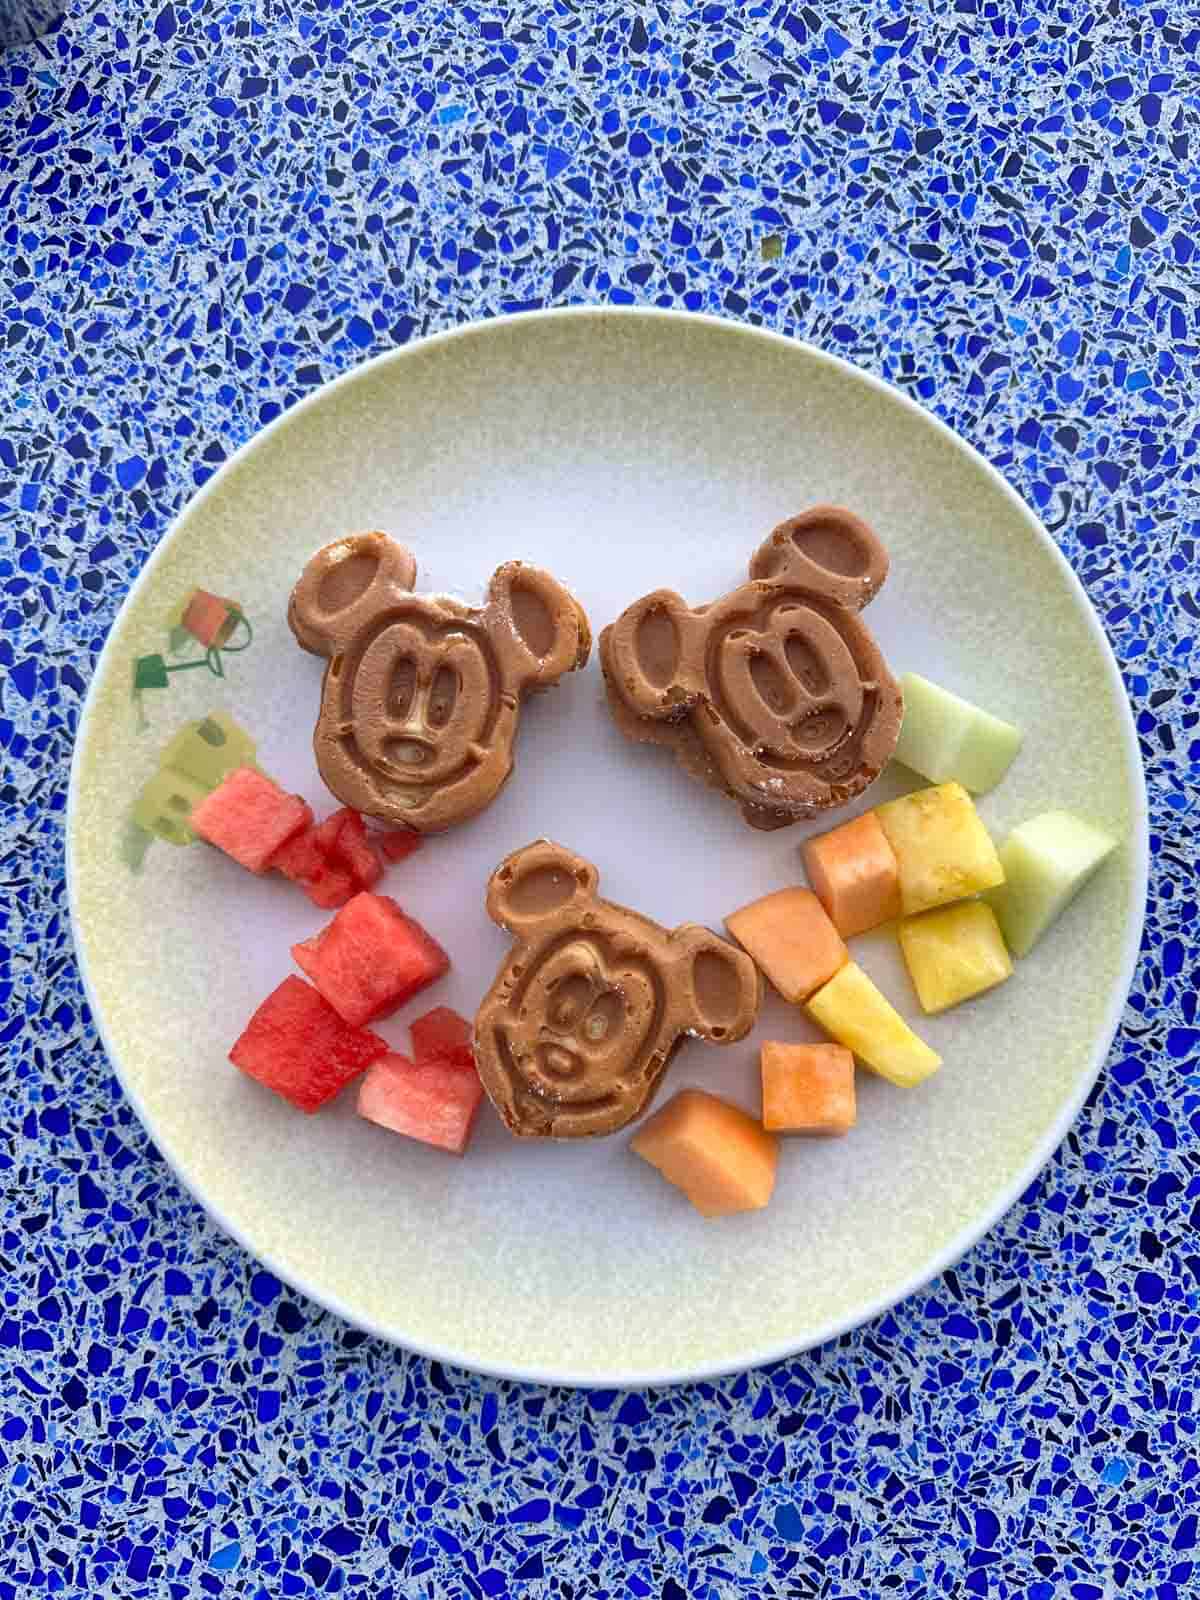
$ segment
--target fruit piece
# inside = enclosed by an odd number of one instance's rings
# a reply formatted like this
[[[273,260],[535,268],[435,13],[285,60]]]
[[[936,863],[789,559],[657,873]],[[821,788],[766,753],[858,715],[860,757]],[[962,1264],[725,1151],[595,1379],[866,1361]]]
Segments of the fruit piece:
[[[367,1030],[349,1026],[317,991],[295,976],[288,976],[259,1006],[229,1054],[234,1065],[305,1112],[315,1112],[372,1062],[387,1052],[387,1043]]]
[[[461,1156],[466,1148],[485,1091],[473,1065],[469,1071],[441,1062],[413,1063],[397,1053],[387,1053],[370,1067],[359,1088],[357,1106],[359,1115],[390,1130]]]
[[[300,885],[316,905],[326,908],[342,907],[357,893],[372,887],[382,874],[383,862],[368,835],[361,816],[349,808],[343,808],[320,824],[291,839],[273,855],[269,864]]]
[[[448,970],[450,963],[445,951],[390,898],[363,891],[352,898],[316,937],[292,946],[292,957],[344,1020],[357,1026],[387,1015]]]
[[[969,901],[902,920],[897,930],[900,946],[923,1011],[929,1014],[939,1013],[992,988],[1011,976],[1013,968],[993,910],[982,901]]]
[[[894,758],[934,784],[955,780],[974,793],[985,793],[1000,783],[1022,745],[1022,730],[913,672],[901,677],[904,700],[904,716]]]
[[[744,907],[725,919],[726,930],[748,953],[784,998],[797,1004],[828,980],[848,959],[846,947],[814,892],[804,888],[791,888],[772,893]]]
[[[337,909],[346,905],[357,893],[362,892],[353,878],[345,872],[325,865],[312,880],[308,880],[303,886],[311,902],[322,909]]]
[[[312,823],[312,809],[298,796],[285,794],[274,782],[253,768],[242,766],[230,773],[211,793],[194,805],[188,820],[195,833],[221,849],[251,871],[260,874],[267,871],[272,857],[289,839]]]
[[[696,1209],[707,1218],[765,1208],[774,1188],[778,1156],[778,1141],[742,1110],[699,1089],[684,1089],[640,1127],[631,1142],[631,1149],[659,1171],[667,1181],[682,1189]]]
[[[474,1071],[475,1066],[472,1045],[472,1025],[449,1007],[439,1006],[413,1021],[410,1027],[414,1059],[418,1065],[428,1062],[438,1062]]]
[[[1005,874],[1004,884],[986,897],[995,911],[1007,943],[1017,957],[1025,956],[1117,845],[1114,837],[1067,811],[1045,812],[1014,829],[998,852]]]
[[[872,811],[803,842],[800,850],[809,881],[841,937],[846,939],[895,919],[900,913],[899,879],[896,857],[877,817]]]
[[[333,814],[316,828],[316,842],[330,867],[348,874],[361,889],[369,889],[379,880],[383,869],[381,857],[369,839],[361,814],[345,806]]]
[[[901,1087],[914,1087],[941,1066],[941,1058],[912,1031],[857,963],[850,962],[807,1002],[807,1013],[836,1040],[854,1053],[867,1067]]]
[[[382,851],[387,861],[394,864],[405,859],[419,848],[423,836],[415,830],[407,829],[396,829],[377,833],[373,836],[374,842]]]
[[[922,790],[877,807],[875,813],[895,854],[899,873],[901,908],[906,916],[979,893],[1004,881],[1004,873],[992,841],[968,794],[960,783],[952,782]]]
[[[325,858],[317,843],[317,830],[310,826],[292,837],[273,854],[269,866],[303,886],[316,877],[325,867]]]
[[[765,1041],[761,1047],[760,1062],[764,1129],[781,1133],[844,1134],[855,1125],[856,1113],[853,1055],[840,1044],[793,1044]]]

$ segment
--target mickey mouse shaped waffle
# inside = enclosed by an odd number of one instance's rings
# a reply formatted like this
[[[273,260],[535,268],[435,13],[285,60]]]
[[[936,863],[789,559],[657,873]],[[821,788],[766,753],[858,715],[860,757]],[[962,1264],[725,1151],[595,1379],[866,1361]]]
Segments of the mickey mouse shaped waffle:
[[[596,867],[563,847],[542,839],[508,856],[490,876],[486,902],[490,917],[513,934],[515,943],[476,1014],[474,1056],[483,1085],[510,1130],[519,1136],[569,1138],[614,1133],[648,1105],[683,1035],[691,1033],[721,1044],[744,1038],[754,1024],[760,999],[758,973],[750,958],[704,927],[688,923],[671,931],[637,913],[598,898]]]
[[[585,614],[567,590],[545,571],[513,560],[492,575],[486,605],[476,609],[449,597],[412,594],[417,564],[409,552],[380,532],[364,532],[327,545],[310,560],[292,594],[288,621],[302,648],[328,658],[313,745],[323,780],[343,803],[384,820],[423,832],[441,831],[478,813],[492,800],[513,769],[512,751],[522,697],[587,663],[591,636]]]
[[[657,590],[634,603],[599,638],[611,712],[627,738],[671,746],[684,769],[739,801],[745,821],[758,828],[777,828],[847,802],[873,782],[895,749],[903,711],[902,695],[870,633],[857,614],[881,588],[888,571],[887,553],[866,523],[842,508],[819,506],[778,526],[751,559],[750,581],[709,605],[691,608],[673,591]]]

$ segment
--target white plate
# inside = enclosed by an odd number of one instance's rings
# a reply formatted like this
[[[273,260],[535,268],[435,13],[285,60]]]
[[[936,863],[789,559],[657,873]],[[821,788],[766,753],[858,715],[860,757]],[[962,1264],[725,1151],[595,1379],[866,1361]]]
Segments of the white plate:
[[[504,319],[428,340],[367,364],[298,406],[236,455],[191,503],[133,588],[101,659],[80,731],[69,806],[70,891],[76,934],[94,1013],[122,1083],[162,1152],[215,1218],[282,1277],[370,1331],[441,1358],[509,1375],[575,1383],[633,1384],[690,1378],[769,1360],[825,1339],[877,1313],[955,1259],[1006,1209],[1066,1132],[1112,1039],[1139,945],[1147,856],[1144,795],[1135,737],[1114,661],[1080,586],[1034,517],[976,453],[893,389],[798,342],[708,319],[661,313],[581,311]],[[1026,746],[1008,778],[980,807],[996,835],[1044,807],[1073,808],[1122,836],[1125,847],[1006,986],[945,1016],[916,1022],[947,1064],[921,1089],[905,1093],[861,1071],[859,1126],[844,1140],[787,1142],[773,1202],[764,1213],[707,1223],[628,1150],[628,1135],[565,1146],[513,1141],[488,1108],[462,1163],[359,1121],[350,1092],[319,1117],[304,1117],[232,1069],[225,1054],[253,1009],[292,968],[288,948],[325,919],[285,880],[254,878],[208,847],[146,843],[128,823],[131,803],[184,723],[223,710],[254,736],[263,767],[328,810],[310,748],[322,664],[296,647],[284,620],[289,587],[318,545],[351,529],[384,527],[413,547],[421,586],[478,598],[492,569],[512,556],[545,565],[575,591],[597,631],[639,594],[666,584],[698,604],[741,582],[750,553],[776,522],[820,499],[848,504],[873,523],[891,550],[891,579],[866,616],[896,672],[917,669],[1026,728]],[[472,1013],[507,945],[482,908],[485,879],[501,855],[539,835],[559,839],[598,864],[603,893],[668,923],[707,922],[798,877],[801,827],[755,834],[728,801],[688,780],[665,751],[629,745],[608,720],[596,660],[525,710],[513,779],[486,813],[392,870],[384,886],[449,947],[453,975],[380,1030],[403,1047],[406,1019],[438,1000]],[[670,1070],[665,1092],[695,1083],[756,1107],[758,1040],[813,1037],[798,1011],[770,998],[754,1039],[725,1049],[690,1041]],[[133,661],[155,655],[174,668],[205,653],[170,622],[194,587],[237,600],[254,630],[249,647],[183,671],[131,698]],[[856,954],[910,1018],[917,1012],[890,934],[856,941]],[[916,784],[890,771],[859,807]]]

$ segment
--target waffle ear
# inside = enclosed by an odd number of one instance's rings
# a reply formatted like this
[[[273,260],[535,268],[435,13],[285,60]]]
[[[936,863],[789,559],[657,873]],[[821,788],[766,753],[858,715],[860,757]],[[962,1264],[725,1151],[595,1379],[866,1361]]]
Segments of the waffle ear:
[[[410,552],[380,531],[353,534],[323,547],[310,559],[293,591],[289,606],[289,622],[300,645],[315,654],[330,656],[342,651],[379,604],[379,590],[410,591],[416,578],[416,562]]]
[[[855,612],[872,600],[887,578],[889,562],[886,550],[871,528],[862,520],[844,508],[820,505],[779,525],[757,551],[750,565],[750,578],[792,582]]]
[[[489,917],[520,939],[528,940],[540,923],[556,919],[569,907],[576,915],[581,904],[595,900],[598,886],[598,873],[593,865],[569,850],[548,840],[539,840],[510,855],[495,869],[488,883],[486,905]]]

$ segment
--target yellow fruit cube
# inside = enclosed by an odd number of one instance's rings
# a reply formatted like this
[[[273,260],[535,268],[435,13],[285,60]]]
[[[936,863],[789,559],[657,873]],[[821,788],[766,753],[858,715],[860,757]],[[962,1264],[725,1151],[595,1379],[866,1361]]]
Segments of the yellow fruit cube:
[[[969,901],[902,920],[898,927],[899,944],[923,1010],[930,1015],[941,1012],[997,986],[1011,976],[1013,967],[994,912],[983,901]]]
[[[901,1087],[913,1087],[941,1067],[941,1058],[912,1031],[857,963],[849,962],[807,1002],[806,1009],[814,1021],[876,1073]]]
[[[955,781],[915,792],[876,808],[876,814],[898,862],[902,913],[911,915],[979,893],[1004,882],[1004,872],[994,845],[967,791]]]

